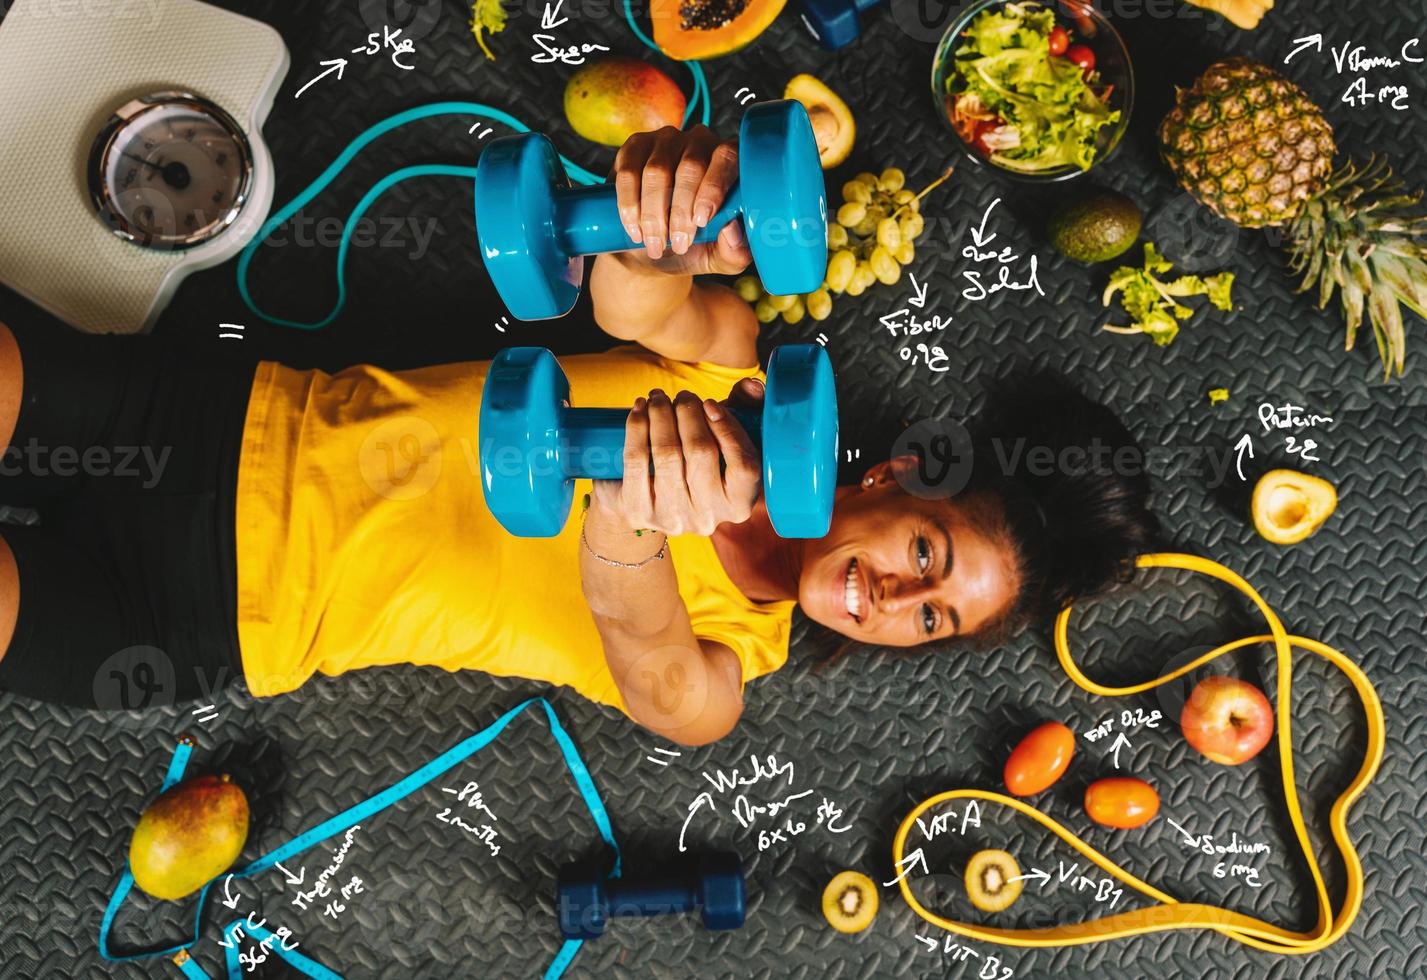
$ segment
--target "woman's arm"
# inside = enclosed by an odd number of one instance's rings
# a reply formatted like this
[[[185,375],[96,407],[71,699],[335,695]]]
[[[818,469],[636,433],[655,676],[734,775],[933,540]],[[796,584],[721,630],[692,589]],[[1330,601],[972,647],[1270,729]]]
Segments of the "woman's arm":
[[[632,136],[618,151],[613,172],[620,217],[632,239],[645,245],[644,250],[598,255],[589,282],[596,322],[613,337],[638,343],[670,359],[689,362],[706,361],[737,367],[756,366],[758,322],[751,308],[725,285],[695,281],[695,275],[741,273],[752,260],[740,218],[726,226],[713,243],[691,245],[694,234],[714,216],[737,177],[737,150],[732,142],[722,142],[704,126],[681,131],[672,127]]]
[[[757,455],[746,433],[724,405],[682,391],[672,400],[657,388],[648,399],[639,399],[627,418],[623,481],[596,481],[584,522],[580,562],[583,589],[602,640],[604,655],[630,716],[653,732],[689,746],[716,741],[731,732],[742,712],[742,665],[730,647],[697,638],[679,592],[676,572],[668,554],[668,534],[710,534],[721,522],[747,520],[757,496],[760,481]],[[761,398],[761,385],[744,380],[730,397],[755,408]]]

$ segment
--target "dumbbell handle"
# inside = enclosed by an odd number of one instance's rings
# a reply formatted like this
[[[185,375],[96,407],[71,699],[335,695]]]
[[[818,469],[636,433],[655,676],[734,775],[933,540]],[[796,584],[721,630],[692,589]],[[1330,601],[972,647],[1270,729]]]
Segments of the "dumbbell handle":
[[[672,877],[626,881],[621,878],[608,879],[605,886],[610,917],[686,913],[696,911],[699,906],[697,890],[691,882]]]
[[[581,479],[621,479],[623,475],[623,453],[628,409],[594,408],[563,408],[560,419],[562,452],[561,467],[566,477]],[[761,413],[739,408],[730,408],[730,412],[743,426],[756,446],[761,445]]]
[[[555,192],[554,209],[556,230],[564,255],[609,253],[641,248],[626,232],[619,216],[614,184],[603,184],[581,187],[563,188]],[[729,191],[719,210],[704,227],[696,230],[693,243],[711,242],[722,228],[741,214],[743,198],[736,183]]]

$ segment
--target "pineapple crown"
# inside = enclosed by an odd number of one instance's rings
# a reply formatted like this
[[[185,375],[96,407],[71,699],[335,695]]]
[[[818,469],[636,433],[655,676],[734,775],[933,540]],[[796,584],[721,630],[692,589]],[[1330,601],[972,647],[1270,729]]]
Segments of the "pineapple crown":
[[[1366,307],[1386,377],[1403,372],[1405,360],[1405,330],[1401,306],[1427,318],[1427,215],[1411,213],[1421,201],[1422,192],[1409,193],[1384,160],[1372,158],[1361,168],[1350,161],[1333,173],[1323,190],[1308,201],[1289,226],[1292,271],[1303,276],[1298,292],[1318,287],[1320,309],[1326,306],[1337,290],[1346,323],[1346,350],[1352,350]]]

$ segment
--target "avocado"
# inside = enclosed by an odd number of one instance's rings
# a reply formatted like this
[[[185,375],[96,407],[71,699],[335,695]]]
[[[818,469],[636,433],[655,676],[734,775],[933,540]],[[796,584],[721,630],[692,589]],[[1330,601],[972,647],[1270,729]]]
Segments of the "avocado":
[[[1335,487],[1326,480],[1288,469],[1275,469],[1264,474],[1257,483],[1252,496],[1251,511],[1256,530],[1268,541],[1283,545],[1294,544],[1312,535],[1336,509],[1338,499]]]
[[[1138,238],[1142,222],[1142,212],[1130,198],[1113,191],[1099,188],[1085,195],[1063,203],[1051,214],[1047,224],[1047,233],[1053,247],[1068,258],[1083,263],[1095,263],[1114,259],[1128,250]]]
[[[818,148],[821,165],[824,170],[832,169],[845,161],[852,149],[856,133],[855,122],[847,104],[821,80],[809,74],[798,74],[788,82],[782,97],[800,102],[808,111]]]

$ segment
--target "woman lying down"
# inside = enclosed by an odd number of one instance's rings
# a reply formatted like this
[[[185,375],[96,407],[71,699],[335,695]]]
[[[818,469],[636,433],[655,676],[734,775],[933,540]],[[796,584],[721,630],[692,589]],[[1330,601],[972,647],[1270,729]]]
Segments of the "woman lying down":
[[[485,361],[392,372],[361,365],[333,374],[263,362],[253,368],[181,354],[156,339],[0,329],[0,438],[6,442],[0,502],[37,508],[40,524],[0,528],[0,690],[64,704],[110,708],[194,698],[241,677],[255,697],[284,695],[312,678],[382,665],[418,664],[528,678],[568,686],[680,744],[708,744],[735,729],[748,682],[785,664],[793,609],[854,642],[889,648],[993,637],[1120,579],[1152,534],[1144,480],[1088,469],[1034,476],[980,452],[968,488],[945,500],[909,494],[898,477],[917,461],[899,457],[872,464],[855,484],[838,487],[829,534],[814,541],[776,537],[760,494],[759,460],[728,406],[759,404],[758,320],[729,288],[698,276],[742,272],[751,258],[738,221],[707,245],[689,244],[735,180],[737,150],[702,128],[634,135],[620,150],[615,168],[621,218],[644,250],[598,257],[588,280],[596,322],[621,344],[604,353],[562,358],[577,404],[627,407],[624,480],[594,482],[587,507],[554,539],[514,538],[486,510],[475,459]],[[979,436],[1056,447],[1129,444],[1130,436],[1108,411],[1075,395],[1040,395],[1037,405],[978,424]]]

